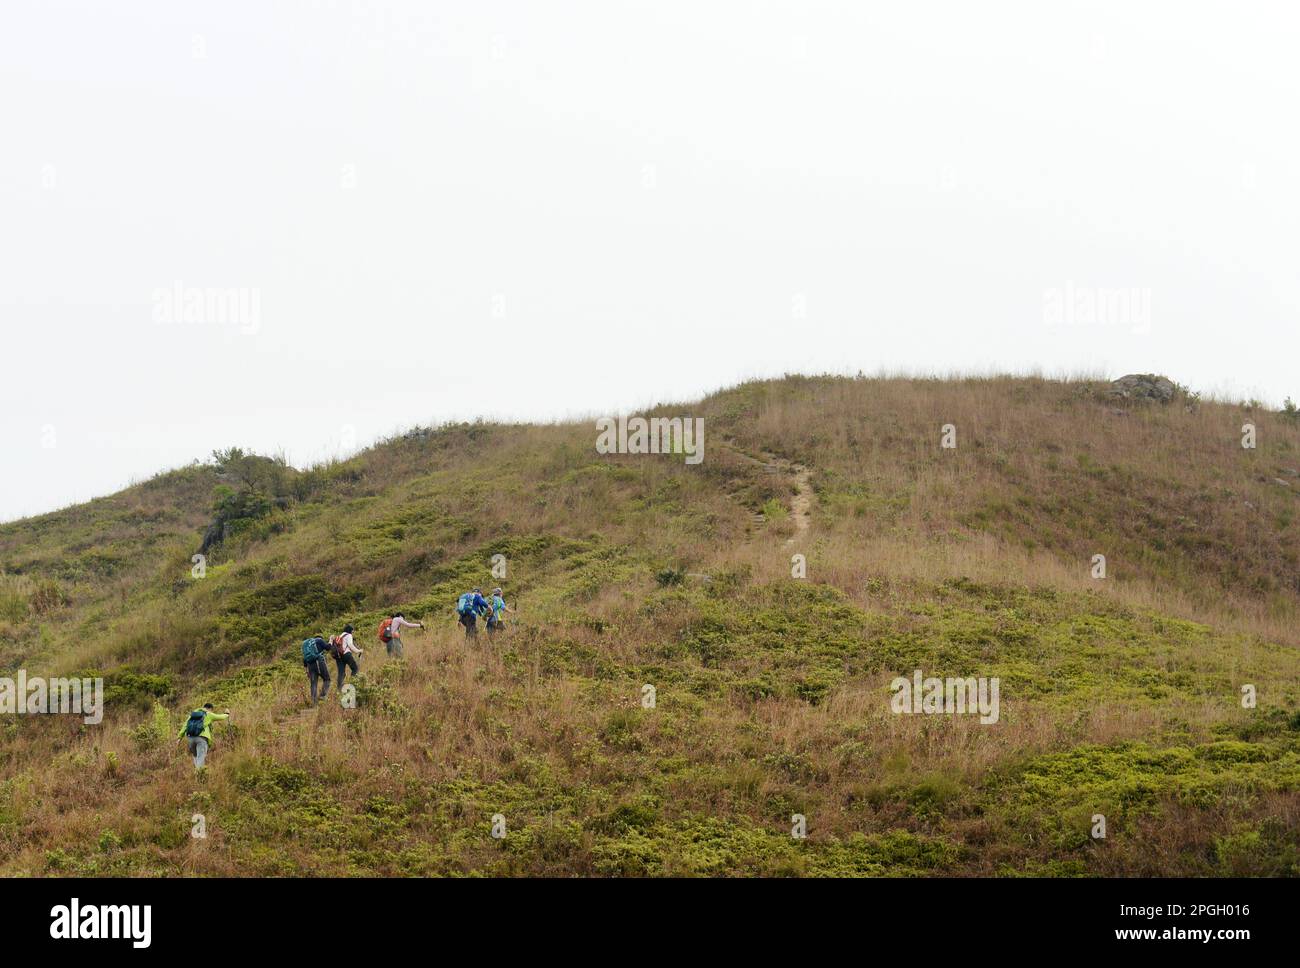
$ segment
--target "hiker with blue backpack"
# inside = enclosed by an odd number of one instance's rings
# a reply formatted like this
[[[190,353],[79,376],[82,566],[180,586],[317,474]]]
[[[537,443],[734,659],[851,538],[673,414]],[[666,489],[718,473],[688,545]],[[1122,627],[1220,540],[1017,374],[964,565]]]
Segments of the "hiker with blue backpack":
[[[317,702],[318,681],[323,680],[323,686],[319,698],[324,699],[328,693],[330,685],[330,677],[325,657],[329,654],[329,645],[322,636],[314,636],[302,641],[302,658],[309,680],[312,705]]]
[[[178,739],[186,738],[189,753],[194,757],[196,770],[202,770],[212,741],[211,726],[213,722],[229,719],[229,710],[223,714],[214,713],[212,703],[206,703],[203,707],[192,712],[178,735]]]
[[[477,618],[488,614],[491,610],[491,606],[483,596],[480,588],[475,587],[472,591],[461,595],[457,605],[458,620],[465,628],[466,639],[477,637]]]

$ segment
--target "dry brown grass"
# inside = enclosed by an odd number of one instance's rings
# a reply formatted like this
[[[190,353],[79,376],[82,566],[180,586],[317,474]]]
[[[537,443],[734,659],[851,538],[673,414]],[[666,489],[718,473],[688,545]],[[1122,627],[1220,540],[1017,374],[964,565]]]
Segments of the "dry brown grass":
[[[740,693],[727,665],[673,652],[701,620],[703,578],[686,577],[684,604],[647,614],[659,568],[738,579],[738,595],[788,582],[792,553],[807,555],[809,582],[830,587],[867,616],[892,616],[939,601],[935,589],[954,579],[1100,600],[1139,613],[1156,612],[1212,626],[1218,636],[1205,656],[1172,645],[1132,658],[1166,674],[1252,675],[1265,706],[1295,704],[1296,662],[1297,631],[1295,488],[1271,483],[1275,470],[1300,464],[1300,429],[1276,414],[1255,413],[1260,450],[1240,451],[1241,406],[1222,403],[1116,408],[1085,382],[998,379],[954,381],[796,380],[726,390],[700,404],[711,434],[705,465],[594,456],[589,425],[461,427],[395,442],[320,472],[329,481],[276,532],[217,552],[210,584],[186,583],[191,545],[207,514],[202,476],[160,483],[75,513],[0,530],[0,553],[35,574],[110,543],[131,560],[119,573],[64,580],[73,600],[17,656],[52,673],[129,664],[174,676],[173,735],[181,709],[241,670],[264,666],[266,653],[239,658],[202,677],[174,661],[197,636],[218,635],[212,621],[238,589],[293,575],[322,575],[331,587],[362,589],[365,617],[401,604],[434,625],[407,638],[408,658],[390,693],[405,715],[304,706],[305,684],[289,633],[267,648],[284,659],[285,677],[236,693],[234,729],[218,726],[210,771],[201,782],[172,739],[157,747],[134,739],[147,713],[115,712],[95,731],[58,719],[0,726],[0,874],[89,870],[199,874],[501,871],[592,874],[611,808],[647,796],[667,826],[706,816],[775,831],[794,805],[816,816],[817,842],[902,829],[966,846],[965,874],[1084,857],[1094,873],[1202,873],[1200,857],[1242,825],[1294,821],[1297,800],[1289,791],[1262,792],[1247,807],[1179,813],[1180,833],[1136,817],[1127,839],[1087,853],[1017,840],[989,783],[1036,757],[1078,747],[1141,742],[1207,744],[1240,715],[1231,692],[1128,702],[1102,694],[1087,707],[1004,695],[999,728],[982,728],[971,719],[890,715],[886,700],[892,671],[850,675],[815,703],[785,693],[755,700]],[[580,574],[560,563],[513,575],[520,611],[504,643],[467,648],[446,603],[423,604],[438,568],[481,553],[500,535],[547,535],[610,551],[609,563]],[[268,764],[301,771],[348,818],[350,850],[241,827],[260,813],[249,779]],[[749,459],[770,452],[809,467],[816,492],[808,531],[754,516],[769,499],[789,505],[794,482]],[[540,838],[534,852],[513,860],[483,835],[479,796],[516,797],[512,822]],[[390,833],[362,831],[373,798],[402,804],[410,823]],[[660,713],[641,715],[638,687],[647,676],[660,675]],[[195,810],[212,814],[207,841],[172,836]],[[383,648],[366,640],[366,678],[385,682]],[[1100,583],[1087,575],[1091,553],[1106,553],[1110,575]],[[582,826],[568,847],[544,840],[568,821]],[[939,450],[939,426],[958,425],[958,451]],[[1235,870],[1253,856],[1229,844],[1222,863]],[[124,846],[97,846],[107,830]]]

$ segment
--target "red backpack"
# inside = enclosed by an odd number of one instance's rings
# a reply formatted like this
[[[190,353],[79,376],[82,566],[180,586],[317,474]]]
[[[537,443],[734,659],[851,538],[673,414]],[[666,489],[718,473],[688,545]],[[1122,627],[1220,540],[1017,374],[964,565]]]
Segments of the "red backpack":
[[[384,619],[379,626],[379,640],[383,643],[388,643],[391,639],[390,627],[392,623],[393,619],[390,617]]]

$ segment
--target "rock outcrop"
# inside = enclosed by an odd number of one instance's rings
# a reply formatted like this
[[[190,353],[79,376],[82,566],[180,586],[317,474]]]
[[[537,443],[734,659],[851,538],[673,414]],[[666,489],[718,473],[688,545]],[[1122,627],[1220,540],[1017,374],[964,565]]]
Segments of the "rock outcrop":
[[[1104,392],[1108,396],[1126,399],[1165,402],[1172,400],[1177,390],[1176,385],[1166,377],[1152,374],[1128,374],[1112,382]]]

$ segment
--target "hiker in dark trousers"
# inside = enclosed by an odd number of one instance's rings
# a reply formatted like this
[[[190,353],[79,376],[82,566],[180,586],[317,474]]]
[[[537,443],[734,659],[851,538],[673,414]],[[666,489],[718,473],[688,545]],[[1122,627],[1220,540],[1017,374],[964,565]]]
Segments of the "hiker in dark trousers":
[[[502,588],[494,588],[489,604],[490,611],[487,620],[487,630],[490,639],[505,628],[504,615],[507,611],[514,613],[514,609],[506,604],[503,597]]]
[[[353,627],[349,624],[344,627],[343,633],[330,641],[333,648],[338,680],[338,689],[342,690],[347,670],[350,668],[354,678],[359,672],[357,657],[363,653],[362,649],[355,645],[353,637]]]
[[[214,713],[212,703],[206,703],[203,707],[192,712],[177,738],[187,738],[188,751],[194,758],[196,770],[202,770],[212,741],[211,726],[213,722],[229,719],[229,710],[224,714]]]
[[[466,639],[477,638],[477,618],[490,612],[490,606],[481,593],[481,589],[476,587],[471,592],[461,595],[457,603],[458,620],[465,628]]]
[[[330,680],[326,660],[328,645],[323,637],[317,636],[303,640],[302,655],[310,685],[311,700],[313,705],[317,702],[317,694],[318,680],[323,680],[319,698],[323,699],[328,695]]]

